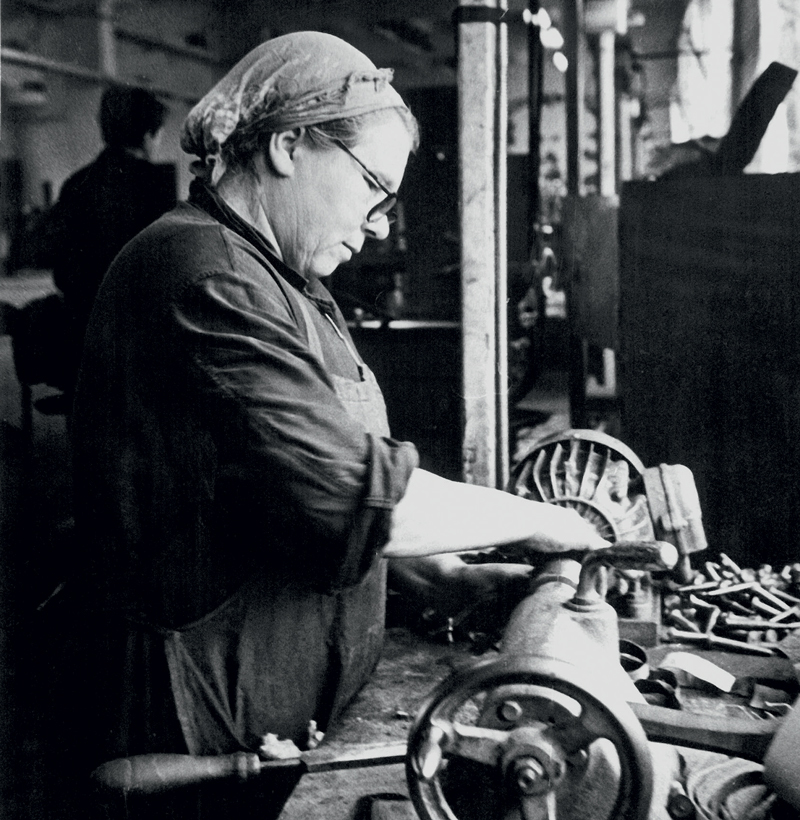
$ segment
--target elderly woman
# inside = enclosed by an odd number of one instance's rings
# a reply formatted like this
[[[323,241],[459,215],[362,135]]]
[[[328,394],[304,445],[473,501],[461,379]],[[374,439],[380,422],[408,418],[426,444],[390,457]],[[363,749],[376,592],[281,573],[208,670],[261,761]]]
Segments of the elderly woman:
[[[515,541],[541,551],[585,550],[605,543],[575,514],[489,489],[447,481],[419,469],[414,445],[391,439],[379,388],[354,347],[342,315],[321,281],[373,239],[385,239],[407,161],[418,142],[416,121],[391,83],[393,75],[335,36],[308,32],[277,37],[251,52],[196,105],[186,122],[181,146],[197,158],[189,198],[137,236],[118,257],[104,280],[89,329],[74,415],[76,519],[85,553],[86,599],[100,612],[104,706],[97,758],[160,750],[208,754],[258,749],[266,732],[306,745],[311,720],[324,730],[368,678],[381,652],[387,558],[399,565],[399,576],[433,590],[444,578],[446,595],[495,593],[525,577],[526,568],[469,567],[452,553]]]

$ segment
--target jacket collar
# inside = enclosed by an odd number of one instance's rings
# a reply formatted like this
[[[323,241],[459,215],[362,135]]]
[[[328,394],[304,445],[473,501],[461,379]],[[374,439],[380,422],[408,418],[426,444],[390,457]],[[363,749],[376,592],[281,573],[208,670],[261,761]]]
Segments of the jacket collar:
[[[190,184],[188,201],[252,244],[287,281],[328,313],[335,314],[335,304],[327,289],[316,277],[308,280],[289,267],[279,258],[273,245],[263,234],[247,222],[228,205],[214,190],[196,177]]]

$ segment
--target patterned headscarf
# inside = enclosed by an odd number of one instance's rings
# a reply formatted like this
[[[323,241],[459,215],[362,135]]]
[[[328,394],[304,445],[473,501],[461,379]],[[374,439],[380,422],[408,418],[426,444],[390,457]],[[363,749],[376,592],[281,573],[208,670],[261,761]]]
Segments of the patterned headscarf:
[[[184,124],[181,146],[184,151],[201,158],[191,166],[193,173],[215,184],[226,170],[221,148],[233,133],[245,128],[276,132],[394,107],[405,107],[403,100],[391,85],[392,69],[378,69],[367,56],[346,42],[332,35],[310,31],[283,35],[260,45],[248,54],[216,84],[190,112]]]

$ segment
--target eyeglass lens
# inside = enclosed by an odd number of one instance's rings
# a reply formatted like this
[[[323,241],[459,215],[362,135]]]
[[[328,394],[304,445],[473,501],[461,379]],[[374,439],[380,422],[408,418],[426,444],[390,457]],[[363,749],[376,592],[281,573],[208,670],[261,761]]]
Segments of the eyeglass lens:
[[[334,142],[339,148],[345,152],[358,164],[367,175],[371,182],[387,194],[386,198],[381,201],[368,212],[367,217],[367,223],[373,223],[378,221],[385,216],[390,225],[395,222],[397,218],[396,214],[391,210],[395,207],[398,198],[396,193],[390,192],[364,164],[344,143],[339,140],[334,140]]]
[[[371,223],[379,221],[385,215],[390,224],[394,223],[398,217],[394,209],[398,199],[397,195],[392,194],[388,196],[371,209],[367,216],[367,222]]]

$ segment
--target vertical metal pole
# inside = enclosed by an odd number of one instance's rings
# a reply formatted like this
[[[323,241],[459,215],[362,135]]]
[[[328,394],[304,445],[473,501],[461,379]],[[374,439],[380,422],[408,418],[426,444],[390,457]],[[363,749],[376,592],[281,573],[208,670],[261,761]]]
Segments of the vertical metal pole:
[[[98,0],[97,8],[98,20],[98,33],[99,69],[102,74],[114,78],[117,74],[116,47],[116,39],[114,19],[116,0]]]
[[[634,171],[634,153],[632,127],[632,121],[633,117],[632,110],[633,101],[626,95],[619,100],[618,107],[619,136],[617,152],[618,164],[618,175],[620,182],[625,182],[633,179]]]
[[[566,140],[567,164],[566,187],[569,195],[578,196],[584,193],[583,179],[585,175],[583,151],[583,136],[585,132],[585,60],[583,40],[584,24],[584,0],[565,0],[563,11],[565,50],[569,63],[566,75]]]
[[[599,194],[610,199],[617,195],[617,166],[616,162],[617,130],[617,104],[616,97],[615,62],[616,30],[607,28],[599,33],[598,75],[599,97]],[[615,353],[613,349],[603,349],[603,393],[612,397],[616,391],[615,364]]]
[[[565,0],[563,10],[565,50],[569,63],[566,75],[566,186],[569,199],[575,200],[584,193],[584,177],[583,136],[585,132],[585,122],[584,29],[584,0]],[[569,392],[571,425],[576,426],[586,426],[586,380],[587,342],[570,328],[569,343]],[[568,322],[572,312],[570,304],[572,297],[568,286],[567,293]]]
[[[615,82],[615,51],[616,33],[612,28],[599,33],[599,59],[598,64],[599,104],[599,133],[600,137],[599,154],[600,158],[599,177],[599,191],[601,196],[610,197],[614,196],[617,188],[616,179],[616,105]]]
[[[496,331],[496,427],[497,445],[496,468],[496,486],[502,488],[507,485],[510,471],[508,385],[508,338],[507,251],[508,247],[507,230],[507,156],[508,134],[508,91],[507,87],[508,47],[507,24],[501,23],[495,27],[496,43],[496,65],[495,74],[496,88],[495,107],[496,133],[494,146],[495,164],[494,182],[495,194],[494,218],[496,227],[495,231]],[[507,8],[504,0],[501,8]]]
[[[529,260],[536,261],[541,260],[544,247],[544,241],[541,187],[540,181],[541,171],[541,126],[544,83],[544,48],[541,41],[541,28],[537,25],[527,24],[528,63],[528,131],[529,135],[528,156],[528,198],[527,251]],[[543,365],[542,345],[537,343],[530,348],[531,366],[537,373]],[[546,301],[543,290],[539,286],[537,294],[537,304],[541,317],[545,316]],[[532,17],[540,10],[540,0],[529,0],[528,7]]]
[[[540,38],[540,30],[538,26],[528,25],[528,83],[529,105],[529,201],[528,246],[533,254],[538,256],[540,250],[538,246],[539,240],[536,227],[540,217],[541,203],[540,181],[541,163],[541,114],[543,90],[543,57],[544,51]],[[530,0],[528,8],[532,14],[536,14],[540,7],[539,0]]]
[[[505,485],[508,462],[506,297],[505,275],[506,242],[505,219],[507,105],[505,87],[507,55],[505,27],[495,22],[466,21],[459,24],[458,69],[462,306],[464,414],[463,470],[465,482],[496,487]],[[505,8],[501,0],[465,0],[461,7]]]

